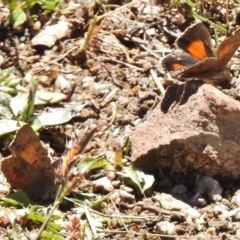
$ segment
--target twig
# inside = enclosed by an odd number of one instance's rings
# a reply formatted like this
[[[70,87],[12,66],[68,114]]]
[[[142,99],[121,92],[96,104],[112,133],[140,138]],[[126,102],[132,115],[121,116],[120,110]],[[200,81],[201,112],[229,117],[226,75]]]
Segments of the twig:
[[[129,55],[126,50],[125,47],[117,42],[114,42],[114,44],[111,42],[110,42],[103,38],[100,38],[98,39],[104,43],[107,43],[109,48],[109,45],[116,49],[117,50],[121,53],[122,53],[123,51],[126,56],[127,61],[130,62],[132,61],[130,57],[129,56]],[[109,50],[109,51],[106,50],[101,47],[100,50],[103,52],[107,54],[113,52]],[[117,48],[118,46],[120,49],[120,50]]]
[[[165,90],[161,82],[157,76],[154,70],[152,69],[151,68],[150,72],[152,76],[152,77],[156,84],[163,96],[164,94],[165,96]]]
[[[153,219],[159,219],[159,216],[151,216],[147,215],[143,216],[125,215],[116,215],[112,214],[112,215],[102,213],[93,209],[90,207],[88,207],[88,209],[89,211],[101,216],[111,218],[119,218],[119,216],[123,219],[128,219],[145,220],[149,220],[149,221]],[[72,202],[80,207],[85,208],[86,206],[81,204],[77,202],[72,200],[71,198],[66,197],[64,198],[71,202]],[[175,213],[174,211],[171,213]]]
[[[108,103],[115,97],[118,90],[120,90],[120,89],[116,87],[116,89],[115,87],[112,91],[111,89],[111,92],[107,94],[100,104],[101,107],[103,107]]]
[[[112,79],[114,84],[118,87],[122,89],[123,88],[122,84],[118,81],[110,70],[104,65],[101,66],[104,67]]]
[[[89,224],[95,238],[99,237],[98,236],[97,231],[95,227],[95,225],[92,219],[92,217],[91,217],[87,207],[83,208],[86,210],[84,211],[87,219],[88,219]]]
[[[133,1],[129,3],[124,5],[125,6],[120,7],[117,9],[113,11],[100,16],[97,18],[97,22],[101,20],[101,19],[111,15],[126,8],[130,6],[137,1],[135,0],[133,0]]]
[[[10,240],[14,239],[10,236],[10,235],[7,230],[1,227],[0,226],[0,231],[5,233],[5,234],[8,238]]]
[[[128,230],[128,229],[125,223],[121,217],[120,213],[119,212],[119,211],[114,203],[110,197],[110,200],[115,209],[115,210],[117,213],[118,217],[121,221],[123,225],[126,230],[127,232]]]
[[[74,47],[59,57],[49,62],[49,64],[55,63],[62,59],[66,56],[71,52],[77,49],[79,49],[79,46],[76,46]]]
[[[110,61],[108,60],[110,60],[114,62],[119,63],[125,66],[136,69],[136,70],[143,71],[143,69],[127,63],[114,59],[110,56],[106,57],[102,57],[102,56],[99,58],[106,60]]]
[[[137,23],[146,25],[143,23],[136,22],[137,17],[136,16],[134,13],[127,8],[124,9],[131,15],[130,18],[131,16],[136,20],[132,21],[134,20],[124,19],[124,18],[122,19],[130,22],[135,24]],[[119,5],[111,4],[109,4],[104,7],[109,8],[116,8],[116,10],[113,10],[115,11],[111,13],[114,14],[115,14],[118,9],[119,11]],[[114,15],[114,17],[119,17],[116,15]]]
[[[149,233],[145,233],[147,232],[142,233],[130,231],[122,231],[106,230],[100,230],[99,228],[98,232],[106,233],[121,234],[129,234],[131,232],[135,235],[145,236],[144,237],[146,240],[148,236],[153,236],[165,238],[175,238],[177,239],[182,238],[187,239],[187,238],[191,239],[195,236],[187,236],[171,235],[157,234]]]
[[[226,25],[229,29],[229,0],[227,0],[226,5]]]
[[[148,48],[142,44],[140,44],[140,48],[141,47],[148,52],[154,56],[158,59],[159,59],[159,56],[152,51]]]

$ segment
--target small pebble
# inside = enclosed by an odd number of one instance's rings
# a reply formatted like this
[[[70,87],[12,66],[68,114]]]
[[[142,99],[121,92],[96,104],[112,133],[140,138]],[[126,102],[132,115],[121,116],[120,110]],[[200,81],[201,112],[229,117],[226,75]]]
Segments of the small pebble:
[[[114,188],[119,188],[121,185],[121,181],[119,180],[114,180],[116,181],[112,181],[112,186],[113,184]]]
[[[229,216],[229,212],[228,212],[229,210],[227,206],[223,204],[219,204],[219,205],[213,207],[213,214],[216,216],[221,216],[221,218],[225,219]]]
[[[214,227],[209,227],[207,230],[208,233],[212,235],[216,235],[216,228]]]
[[[240,190],[239,190],[236,192],[235,193],[231,201],[231,202],[235,204],[239,207],[240,207]]]
[[[40,30],[41,26],[41,22],[40,21],[36,21],[33,25],[33,30],[38,31]]]
[[[179,211],[184,214],[186,217],[189,216],[193,219],[198,219],[200,217],[200,213],[196,210],[195,209],[190,207],[191,208],[184,208]]]
[[[93,183],[93,187],[94,191],[98,191],[96,192],[102,191],[106,193],[107,191],[107,193],[113,191],[114,188],[110,180],[106,177],[102,177],[102,178],[96,180],[91,183]]]
[[[156,232],[159,234],[164,234],[171,235],[175,234],[175,230],[176,228],[174,224],[167,221],[164,221],[157,223],[155,227]]]
[[[134,195],[127,192],[123,190],[120,190],[119,193],[120,193],[120,197],[126,201],[133,202],[131,201],[135,201],[135,196]]]
[[[0,66],[1,66],[5,63],[5,59],[1,54],[0,56]]]
[[[107,178],[111,180],[115,178],[116,176],[115,172],[113,171],[107,171],[106,176],[109,177]]]

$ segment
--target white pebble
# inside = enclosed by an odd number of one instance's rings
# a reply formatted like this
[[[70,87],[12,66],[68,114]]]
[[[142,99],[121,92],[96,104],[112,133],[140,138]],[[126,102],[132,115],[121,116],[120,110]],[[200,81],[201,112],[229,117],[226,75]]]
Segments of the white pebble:
[[[167,221],[163,221],[158,223],[157,223],[155,227],[156,232],[159,234],[164,234],[171,235],[175,234],[175,226],[174,224]]]

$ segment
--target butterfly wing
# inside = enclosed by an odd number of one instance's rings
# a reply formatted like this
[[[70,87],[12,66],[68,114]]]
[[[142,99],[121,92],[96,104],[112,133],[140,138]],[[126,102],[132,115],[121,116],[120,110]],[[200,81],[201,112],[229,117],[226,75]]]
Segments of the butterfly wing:
[[[45,168],[52,169],[50,160],[47,155],[46,151],[41,144],[39,138],[29,124],[26,124],[18,130],[15,137],[12,142],[9,146],[9,150],[11,151],[12,155],[18,158],[19,157],[21,158],[31,165],[32,165],[40,170],[45,169]]]
[[[1,163],[1,169],[5,176],[7,180],[13,189],[20,189],[24,191],[29,195],[34,198],[42,198],[46,193],[51,192],[55,188],[54,183],[54,170],[48,157],[46,152],[41,143],[38,137],[34,131],[28,123],[18,130],[15,137],[9,147],[12,154],[12,156],[4,159]]]
[[[219,69],[221,69],[225,67],[232,57],[240,45],[240,32],[236,33],[236,34],[225,39],[219,46],[216,53],[218,61]]]
[[[163,68],[168,72],[173,71],[179,70],[183,68],[187,68],[190,67],[195,64],[198,63],[198,60],[197,60],[189,55],[189,54],[184,52],[180,50],[176,50],[169,54],[165,57],[163,58],[162,63]]]
[[[183,79],[194,78],[210,78],[211,80],[211,77],[216,75],[217,74],[221,79],[221,75],[219,75],[218,60],[215,58],[208,58],[204,60],[200,62],[199,62],[191,67],[186,69],[177,75],[177,78]],[[223,70],[224,72],[224,69]]]
[[[215,57],[215,55],[213,49],[211,38],[210,34],[208,30],[202,22],[197,22],[185,30],[181,36],[176,40],[176,45],[184,51],[190,54],[191,56],[200,61],[207,58],[211,57]]]
[[[25,161],[19,157],[18,158],[14,157],[9,157],[2,160],[1,165],[1,170],[6,178],[12,189],[19,189],[26,192],[30,196],[35,199],[42,199],[47,192],[52,194],[54,187],[55,189],[54,182],[54,176],[52,172],[47,169],[41,171]]]

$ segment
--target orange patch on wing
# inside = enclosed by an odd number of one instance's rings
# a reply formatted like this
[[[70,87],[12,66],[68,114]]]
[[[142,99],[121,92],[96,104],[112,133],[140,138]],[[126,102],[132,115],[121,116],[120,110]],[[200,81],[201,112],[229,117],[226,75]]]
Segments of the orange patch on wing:
[[[19,156],[26,161],[26,159],[28,163],[32,165],[37,161],[39,161],[39,159],[37,155],[36,148],[35,150],[34,145],[27,144],[29,145],[25,145],[19,152],[18,156]]]
[[[175,70],[180,69],[184,67],[185,66],[179,63],[173,63],[172,66],[173,70]]]
[[[203,42],[199,40],[193,42],[188,46],[187,50],[190,54],[190,55],[199,60],[202,60],[208,58],[208,56]]]

